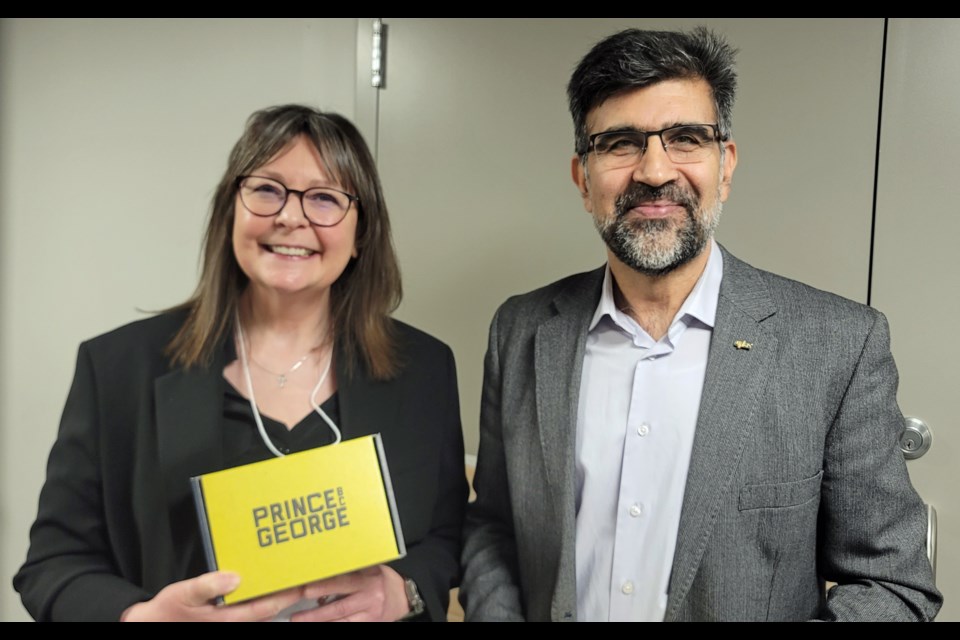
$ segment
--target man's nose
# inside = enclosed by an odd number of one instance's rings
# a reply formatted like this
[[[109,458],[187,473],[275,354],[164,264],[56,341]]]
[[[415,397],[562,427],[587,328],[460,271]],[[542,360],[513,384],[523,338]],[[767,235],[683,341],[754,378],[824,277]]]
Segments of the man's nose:
[[[668,157],[661,138],[657,135],[648,137],[646,143],[646,148],[634,170],[633,175],[634,181],[657,187],[676,180],[678,176],[676,166]]]

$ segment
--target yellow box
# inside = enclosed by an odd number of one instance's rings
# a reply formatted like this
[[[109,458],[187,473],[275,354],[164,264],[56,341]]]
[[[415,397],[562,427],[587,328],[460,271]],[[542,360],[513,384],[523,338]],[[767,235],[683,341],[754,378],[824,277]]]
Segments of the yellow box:
[[[376,434],[294,454],[191,478],[209,569],[233,571],[242,578],[237,590],[223,598],[224,603],[231,604],[313,581],[385,562],[404,556],[406,551],[380,435]]]

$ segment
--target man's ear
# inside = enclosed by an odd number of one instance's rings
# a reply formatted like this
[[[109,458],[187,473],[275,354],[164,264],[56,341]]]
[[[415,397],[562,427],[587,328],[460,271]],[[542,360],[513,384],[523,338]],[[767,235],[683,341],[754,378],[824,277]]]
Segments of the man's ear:
[[[585,165],[581,160],[581,156],[573,155],[571,162],[571,177],[574,183],[580,192],[584,207],[587,212],[592,213],[592,204],[589,193],[588,178]]]
[[[732,177],[737,164],[737,147],[734,141],[730,140],[724,143],[724,164],[722,168],[720,188],[720,198],[721,202],[725,202],[729,195],[732,182]]]

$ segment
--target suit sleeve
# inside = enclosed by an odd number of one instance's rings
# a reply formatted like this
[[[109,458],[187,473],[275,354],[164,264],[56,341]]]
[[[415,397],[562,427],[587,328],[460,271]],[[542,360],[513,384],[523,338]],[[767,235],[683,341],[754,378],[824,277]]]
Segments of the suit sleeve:
[[[46,479],[40,496],[38,514],[30,533],[30,545],[26,561],[12,581],[29,613],[38,621],[61,620],[118,620],[125,609],[136,602],[148,599],[151,595],[119,576],[104,513],[100,447],[101,437],[96,377],[89,350],[83,344],[79,352],[76,372],[61,420],[58,436],[49,456]]]
[[[824,579],[838,583],[828,593],[823,616],[827,620],[931,620],[939,609],[942,599],[934,585],[931,568],[925,553],[926,527],[926,509],[911,484],[898,441],[904,423],[896,401],[898,376],[889,345],[889,329],[885,318],[878,313],[866,340],[826,443],[820,519],[819,567]]]
[[[468,490],[464,470],[464,451],[455,363],[450,349],[445,349],[445,362],[439,377],[443,381],[444,417],[438,433],[441,440],[439,475],[434,480],[438,489],[429,534],[414,546],[408,547],[407,556],[388,564],[402,575],[415,581],[426,606],[426,616],[432,621],[446,621],[450,589],[456,586],[460,575],[459,560],[462,526]]]
[[[505,456],[501,407],[501,380],[498,332],[499,310],[491,323],[488,348],[485,358],[480,421],[480,440],[474,486],[477,496],[476,501],[468,505],[463,556],[464,574],[460,594],[467,621],[523,621],[524,613],[520,591],[519,571]]]

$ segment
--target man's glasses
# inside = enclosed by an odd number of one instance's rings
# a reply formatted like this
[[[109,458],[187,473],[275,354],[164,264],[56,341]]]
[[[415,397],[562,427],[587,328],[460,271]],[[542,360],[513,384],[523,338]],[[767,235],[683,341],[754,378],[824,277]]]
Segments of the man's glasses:
[[[667,156],[673,163],[682,164],[696,163],[706,160],[711,154],[713,144],[721,139],[717,124],[683,124],[656,131],[639,131],[633,130],[597,132],[588,138],[587,152],[593,154],[600,169],[611,169],[627,167],[637,164],[646,150],[650,137],[658,136]]]
[[[288,188],[277,180],[256,176],[241,176],[238,180],[240,198],[246,209],[256,216],[268,217],[279,214],[285,205],[291,193],[299,197],[304,214],[311,224],[323,227],[331,227],[337,225],[344,219],[352,204],[359,201],[359,197],[331,188],[315,188],[301,191]]]

